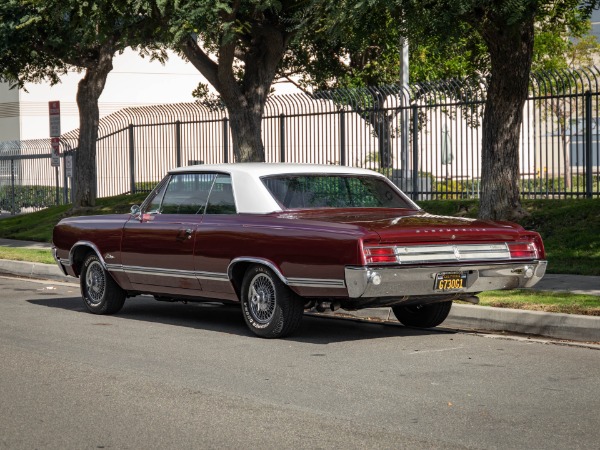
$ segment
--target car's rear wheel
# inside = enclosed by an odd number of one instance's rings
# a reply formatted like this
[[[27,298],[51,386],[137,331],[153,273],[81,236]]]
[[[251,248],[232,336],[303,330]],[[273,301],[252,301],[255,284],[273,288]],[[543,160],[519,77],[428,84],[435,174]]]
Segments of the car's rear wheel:
[[[423,305],[406,306],[398,305],[392,307],[392,310],[398,321],[407,326],[422,328],[430,328],[440,325],[447,317],[450,311],[452,305],[452,301],[446,301],[442,302]]]
[[[278,338],[286,336],[296,331],[300,325],[303,314],[303,302],[267,267],[260,265],[253,265],[246,271],[241,290],[243,316],[248,327],[258,336],[268,338]]]
[[[100,260],[96,254],[90,254],[85,259],[80,276],[80,284],[82,297],[85,305],[89,311],[95,314],[113,314],[117,312],[122,308],[126,298],[126,294],[117,284],[105,269]]]

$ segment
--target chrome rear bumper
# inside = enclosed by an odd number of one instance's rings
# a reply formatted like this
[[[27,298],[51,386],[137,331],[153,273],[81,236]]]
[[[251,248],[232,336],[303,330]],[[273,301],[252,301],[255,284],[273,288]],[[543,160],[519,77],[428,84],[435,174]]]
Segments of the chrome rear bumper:
[[[408,267],[389,266],[383,267],[345,267],[345,280],[350,298],[360,298],[436,295],[441,292],[434,290],[435,275],[439,272],[467,272],[466,288],[452,291],[443,291],[448,294],[475,293],[483,291],[532,287],[545,275],[547,260],[522,263],[506,263],[471,265],[452,265]]]

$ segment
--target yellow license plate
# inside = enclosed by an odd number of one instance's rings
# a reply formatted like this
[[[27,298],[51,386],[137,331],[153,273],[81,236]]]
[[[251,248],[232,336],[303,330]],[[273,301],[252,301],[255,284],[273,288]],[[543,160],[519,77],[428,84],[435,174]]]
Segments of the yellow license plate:
[[[439,291],[453,291],[460,290],[466,288],[467,272],[443,272],[436,274],[435,280],[434,290]]]

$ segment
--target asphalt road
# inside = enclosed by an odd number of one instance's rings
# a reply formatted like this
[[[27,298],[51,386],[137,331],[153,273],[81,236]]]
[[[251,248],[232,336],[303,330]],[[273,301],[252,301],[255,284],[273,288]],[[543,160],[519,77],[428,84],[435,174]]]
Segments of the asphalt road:
[[[0,448],[14,449],[181,448],[457,448],[596,449],[600,440],[600,351],[593,349],[474,335],[450,330],[428,331],[411,330],[399,325],[313,317],[306,317],[298,335],[284,340],[263,340],[250,335],[237,308],[209,305],[159,303],[145,296],[129,300],[117,316],[97,316],[86,313],[73,285],[0,277]]]

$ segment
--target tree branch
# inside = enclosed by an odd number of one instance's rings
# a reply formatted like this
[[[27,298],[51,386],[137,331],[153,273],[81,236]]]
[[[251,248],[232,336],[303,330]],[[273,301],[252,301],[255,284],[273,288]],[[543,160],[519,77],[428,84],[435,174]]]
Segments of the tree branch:
[[[219,67],[200,47],[192,36],[190,35],[178,46],[187,59],[207,80],[217,91],[221,92],[218,74]]]

